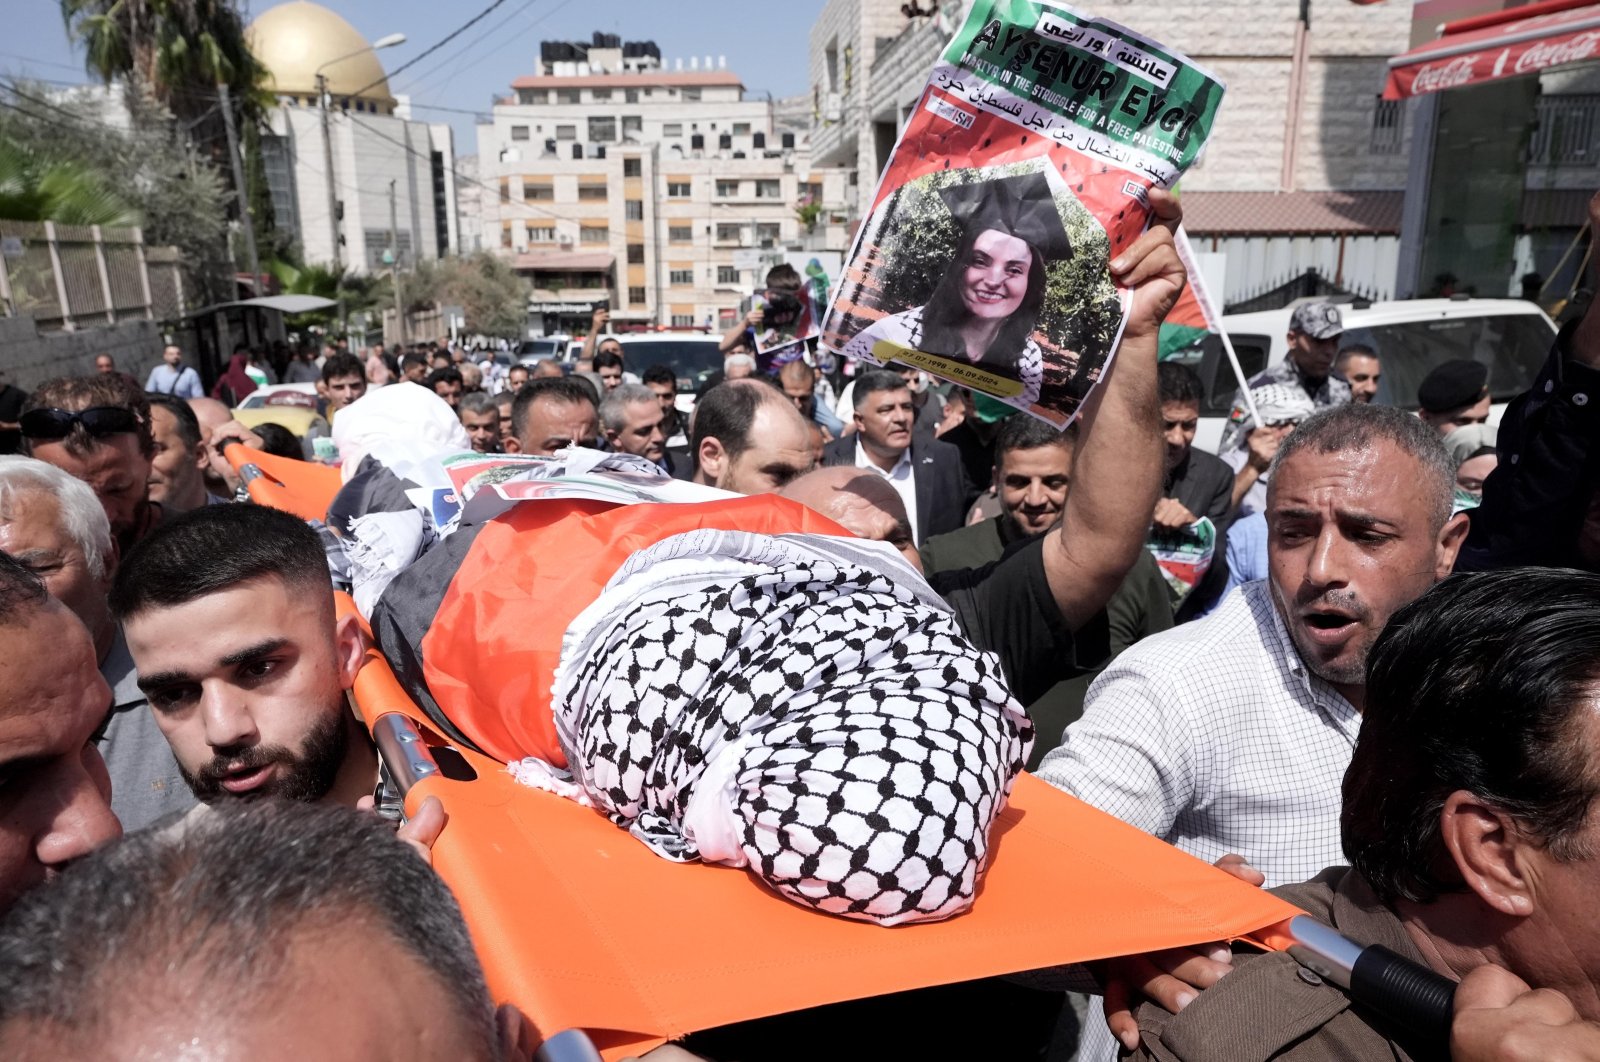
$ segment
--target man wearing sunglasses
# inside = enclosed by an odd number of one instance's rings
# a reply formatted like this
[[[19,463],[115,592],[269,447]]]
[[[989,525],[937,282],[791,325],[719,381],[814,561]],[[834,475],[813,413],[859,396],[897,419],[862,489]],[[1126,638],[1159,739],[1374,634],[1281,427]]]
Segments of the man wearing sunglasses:
[[[106,513],[123,554],[163,520],[162,508],[148,499],[148,479],[155,450],[148,399],[113,374],[53,379],[40,386],[26,404],[19,421],[27,454],[55,466],[90,485]]]

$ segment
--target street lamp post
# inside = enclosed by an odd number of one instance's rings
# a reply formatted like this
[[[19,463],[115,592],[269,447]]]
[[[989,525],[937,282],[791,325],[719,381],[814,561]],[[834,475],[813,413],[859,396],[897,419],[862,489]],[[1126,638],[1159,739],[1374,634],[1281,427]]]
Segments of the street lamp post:
[[[347,54],[321,64],[315,71],[316,85],[321,116],[321,129],[325,158],[325,170],[330,226],[332,237],[333,268],[336,274],[341,268],[340,226],[331,141],[327,80],[322,71],[329,66],[367,52],[394,46],[405,42],[406,36],[402,32],[384,36],[368,47]]]

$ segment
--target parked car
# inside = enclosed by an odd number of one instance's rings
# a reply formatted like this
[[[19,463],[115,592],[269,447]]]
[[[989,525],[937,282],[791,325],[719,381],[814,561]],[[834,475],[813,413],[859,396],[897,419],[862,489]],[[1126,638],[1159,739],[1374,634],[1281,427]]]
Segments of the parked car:
[[[519,345],[516,354],[516,361],[521,364],[531,365],[539,360],[550,358],[560,361],[564,360],[572,338],[566,335],[551,335],[523,340]]]
[[[1375,350],[1381,360],[1382,381],[1374,402],[1415,410],[1418,385],[1433,368],[1448,360],[1473,359],[1489,366],[1489,388],[1494,403],[1489,422],[1497,424],[1507,402],[1529,388],[1548,354],[1557,328],[1536,304],[1524,300],[1455,298],[1350,303],[1340,306],[1346,327],[1339,346],[1363,345]],[[1172,359],[1188,363],[1200,374],[1205,391],[1195,445],[1215,453],[1238,389],[1218,336],[1212,335]],[[1288,321],[1298,302],[1278,310],[1224,316],[1223,321],[1247,378],[1283,361],[1288,351]]]
[[[672,368],[677,378],[677,407],[685,413],[692,412],[695,397],[710,376],[722,368],[723,362],[719,336],[712,334],[678,332],[619,334],[627,370],[641,377],[646,369],[653,365],[664,364]]]
[[[251,428],[267,422],[279,424],[301,438],[306,460],[313,459],[313,440],[331,434],[331,427],[321,411],[321,402],[314,383],[291,383],[258,387],[234,409],[235,420]]]

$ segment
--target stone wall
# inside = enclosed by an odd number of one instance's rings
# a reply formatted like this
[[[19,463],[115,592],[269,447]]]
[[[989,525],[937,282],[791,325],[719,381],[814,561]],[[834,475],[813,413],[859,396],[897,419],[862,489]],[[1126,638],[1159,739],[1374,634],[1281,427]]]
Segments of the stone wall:
[[[95,356],[106,352],[113,356],[118,367],[141,381],[159,360],[164,340],[156,322],[143,320],[126,322],[113,327],[85,328],[70,332],[39,333],[32,318],[0,317],[0,371],[4,372],[6,381],[26,390],[31,390],[43,381],[54,377],[93,373]]]

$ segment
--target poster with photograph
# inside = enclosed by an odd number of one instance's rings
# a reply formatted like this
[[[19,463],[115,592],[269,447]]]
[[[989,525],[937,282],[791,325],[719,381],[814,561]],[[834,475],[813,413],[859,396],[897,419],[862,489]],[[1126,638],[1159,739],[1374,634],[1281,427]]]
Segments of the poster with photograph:
[[[782,348],[790,347],[818,334],[818,314],[812,300],[812,291],[809,285],[802,283],[796,288],[771,287],[754,293],[751,299],[751,307],[762,310],[762,323],[755,331],[755,343],[757,355],[769,355]]]
[[[901,362],[1003,401],[1058,426],[1066,426],[1106,370],[1124,323],[1128,294],[1112,282],[1108,263],[1144,231],[1150,217],[1145,194],[1154,184],[1169,188],[1201,154],[1223,95],[1223,83],[1191,60],[1129,29],[1049,0],[974,0],[967,18],[937,64],[885,170],[822,325],[822,345],[837,354],[882,364]]]

